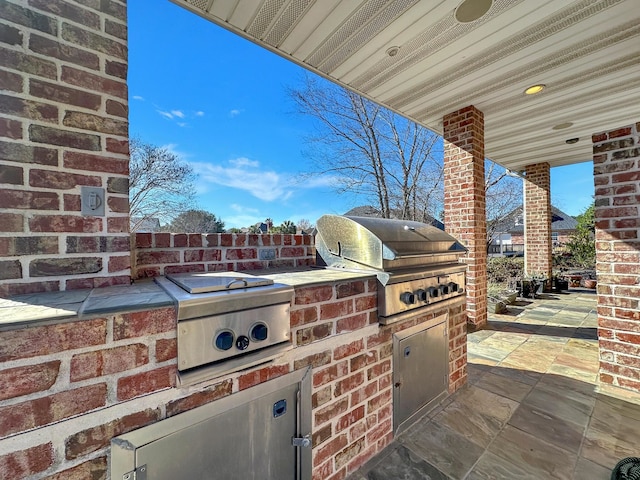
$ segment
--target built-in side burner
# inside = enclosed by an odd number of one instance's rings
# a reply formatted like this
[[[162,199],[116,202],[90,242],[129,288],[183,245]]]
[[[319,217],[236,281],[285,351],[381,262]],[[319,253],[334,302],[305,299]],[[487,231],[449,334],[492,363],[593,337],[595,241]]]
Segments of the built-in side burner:
[[[290,306],[294,291],[292,286],[274,282],[270,279],[237,272],[214,272],[171,275],[154,280],[175,300],[178,314],[177,339],[178,369],[183,378],[206,379],[249,367],[269,360],[286,349],[290,348]]]

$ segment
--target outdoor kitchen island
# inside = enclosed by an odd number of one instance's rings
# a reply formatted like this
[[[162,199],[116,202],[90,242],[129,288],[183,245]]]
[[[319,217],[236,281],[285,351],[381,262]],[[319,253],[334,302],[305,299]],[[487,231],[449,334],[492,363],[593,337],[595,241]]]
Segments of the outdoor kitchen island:
[[[109,479],[110,443],[113,438],[310,367],[312,474],[313,479],[342,479],[385,447],[393,437],[393,335],[444,314],[448,315],[448,389],[450,393],[466,382],[466,321],[463,296],[442,301],[424,316],[380,326],[377,313],[377,278],[370,274],[308,268],[303,271],[270,274],[267,270],[250,272],[294,287],[290,313],[290,347],[265,363],[189,385],[178,386],[176,340],[177,314],[171,298],[152,281],[137,282],[129,287],[114,287],[24,296],[2,301],[0,356],[3,390],[0,396],[0,470],[2,478]]]

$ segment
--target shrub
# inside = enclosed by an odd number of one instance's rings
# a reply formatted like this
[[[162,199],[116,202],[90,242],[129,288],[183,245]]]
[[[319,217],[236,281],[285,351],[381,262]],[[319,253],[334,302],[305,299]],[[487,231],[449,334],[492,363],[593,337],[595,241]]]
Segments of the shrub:
[[[506,284],[509,279],[518,277],[522,278],[524,274],[524,259],[521,257],[493,257],[488,259],[487,272],[488,282],[495,284]]]

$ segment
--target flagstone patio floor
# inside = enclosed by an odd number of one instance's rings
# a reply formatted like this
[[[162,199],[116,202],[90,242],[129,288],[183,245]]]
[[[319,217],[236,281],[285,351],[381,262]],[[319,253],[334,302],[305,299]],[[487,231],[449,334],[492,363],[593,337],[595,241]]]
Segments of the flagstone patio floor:
[[[640,395],[621,389],[600,384],[597,380],[598,361],[596,297],[593,291],[573,290],[568,293],[546,295],[542,298],[512,306],[507,315],[490,315],[487,328],[468,334],[468,384],[443,402],[399,436],[382,452],[348,480],[427,479],[437,480],[524,479],[554,479],[607,480],[617,462],[626,457],[640,457]]]

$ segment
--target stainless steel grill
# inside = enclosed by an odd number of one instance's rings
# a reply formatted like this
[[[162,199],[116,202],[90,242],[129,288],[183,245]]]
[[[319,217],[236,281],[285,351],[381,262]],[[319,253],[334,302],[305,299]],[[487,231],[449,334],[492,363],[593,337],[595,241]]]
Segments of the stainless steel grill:
[[[183,380],[189,378],[188,382],[217,376],[264,362],[290,347],[290,324],[289,320],[290,304],[293,297],[293,287],[275,283],[270,279],[236,272],[216,272],[169,275],[156,279],[157,283],[174,298],[178,310],[177,341],[178,369]]]
[[[330,268],[374,272],[378,279],[378,314],[381,322],[386,323],[401,313],[418,310],[448,299],[465,295],[465,266],[458,259],[467,252],[452,236],[432,226],[412,221],[349,216],[325,215],[317,221],[318,234],[316,238],[317,263]]]
[[[448,337],[449,315],[448,305],[457,306],[464,302],[466,266],[458,261],[466,251],[452,236],[432,226],[416,222],[365,217],[353,217],[326,215],[317,221],[318,234],[316,238],[317,263],[332,268],[371,272],[376,274],[378,281],[378,317],[381,324],[389,324],[404,320],[416,320],[416,325],[393,333],[393,414],[394,430],[399,433],[449,394],[449,341]]]

